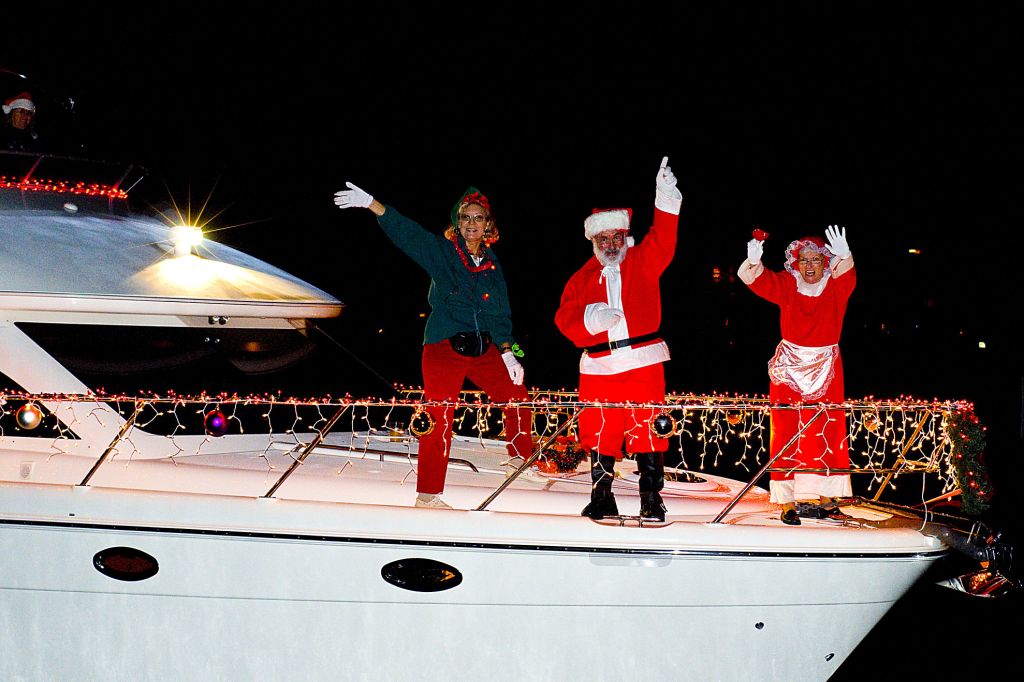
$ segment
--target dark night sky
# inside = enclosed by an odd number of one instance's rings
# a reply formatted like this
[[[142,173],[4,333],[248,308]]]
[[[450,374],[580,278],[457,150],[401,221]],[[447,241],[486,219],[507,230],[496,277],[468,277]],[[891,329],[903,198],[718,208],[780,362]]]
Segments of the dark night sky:
[[[655,170],[668,154],[686,199],[676,260],[663,278],[665,331],[676,358],[667,369],[671,390],[763,393],[767,387],[764,366],[778,339],[777,312],[730,278],[754,225],[770,231],[765,263],[778,269],[784,244],[833,224],[846,225],[859,274],[842,341],[850,397],[908,395],[976,400],[981,415],[1019,455],[1021,366],[1009,328],[1020,292],[1012,240],[1021,139],[1015,83],[1021,82],[1008,14],[897,10],[890,4],[839,12],[810,6],[734,11],[692,8],[587,16],[438,15],[427,11],[323,14],[294,5],[267,16],[214,16],[180,6],[134,20],[115,10],[65,13],[45,31],[12,36],[7,65],[75,98],[78,125],[90,155],[140,162],[153,172],[144,189],[153,200],[209,201],[207,213],[218,212],[216,237],[291,270],[344,300],[349,309],[333,326],[352,351],[390,381],[419,382],[416,344],[428,279],[381,235],[367,212],[339,213],[330,198],[349,179],[432,229],[440,229],[451,204],[470,183],[489,193],[503,237],[497,248],[509,281],[517,335],[526,347],[527,381],[544,386],[573,384],[576,354],[551,322],[562,285],[590,254],[580,224],[594,206],[632,206],[639,236],[650,222]]]
[[[1019,319],[1018,248],[1021,72],[1011,17],[993,6],[947,11],[919,3],[914,10],[860,4],[842,13],[813,4],[751,10],[672,7],[613,14],[590,8],[580,15],[492,15],[465,6],[460,15],[391,9],[368,15],[281,6],[267,16],[215,17],[175,7],[138,20],[107,9],[66,16],[48,31],[27,32],[6,43],[5,65],[74,95],[89,152],[139,162],[154,172],[148,191],[208,200],[218,225],[244,225],[216,235],[341,297],[349,308],[331,327],[350,350],[392,382],[419,383],[417,344],[428,279],[380,234],[368,212],[338,212],[331,197],[348,179],[432,229],[440,229],[451,205],[469,183],[489,193],[503,237],[496,248],[509,280],[517,334],[526,347],[527,382],[544,386],[573,385],[577,355],[551,322],[563,284],[590,254],[581,222],[594,206],[632,206],[639,236],[650,222],[657,165],[668,154],[686,200],[676,258],[663,280],[665,332],[675,359],[666,367],[670,390],[766,393],[765,364],[778,340],[778,312],[730,279],[754,225],[770,231],[765,263],[779,269],[784,244],[835,223],[846,226],[859,273],[842,340],[848,395],[970,398],[990,428],[990,457],[996,482],[1011,496],[1011,466],[1021,454],[1021,364],[1009,324]]]

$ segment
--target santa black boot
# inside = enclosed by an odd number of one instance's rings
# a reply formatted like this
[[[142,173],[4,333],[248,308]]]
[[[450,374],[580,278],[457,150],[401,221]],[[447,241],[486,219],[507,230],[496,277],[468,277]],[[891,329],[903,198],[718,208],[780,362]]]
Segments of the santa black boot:
[[[639,476],[640,508],[640,514],[642,518],[664,521],[667,510],[659,493],[664,487],[664,455],[660,451],[650,453],[636,453],[635,458],[637,463]]]
[[[619,512],[611,489],[614,475],[615,458],[611,456],[600,455],[595,450],[591,455],[591,470],[592,484],[591,501],[582,511],[580,515],[594,519],[601,519],[607,516],[617,516]]]

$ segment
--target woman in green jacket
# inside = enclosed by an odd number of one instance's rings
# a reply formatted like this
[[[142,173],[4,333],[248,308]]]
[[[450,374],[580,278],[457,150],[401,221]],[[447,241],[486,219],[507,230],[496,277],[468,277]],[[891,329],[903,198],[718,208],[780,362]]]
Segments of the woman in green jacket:
[[[428,272],[431,278],[428,299],[431,309],[424,335],[422,362],[425,399],[434,402],[455,402],[467,378],[490,396],[495,403],[527,401],[528,395],[523,383],[525,371],[514,354],[510,305],[502,269],[491,246],[499,238],[487,197],[471,186],[452,209],[451,222],[443,236],[430,232],[349,182],[348,189],[337,192],[334,201],[339,208],[366,207],[378,217],[378,223],[394,244]],[[451,443],[453,407],[433,406],[426,408],[436,426],[419,440],[416,507],[452,508],[439,497],[443,491]],[[532,410],[517,407],[504,409],[505,431],[509,456],[527,458],[531,453]]]

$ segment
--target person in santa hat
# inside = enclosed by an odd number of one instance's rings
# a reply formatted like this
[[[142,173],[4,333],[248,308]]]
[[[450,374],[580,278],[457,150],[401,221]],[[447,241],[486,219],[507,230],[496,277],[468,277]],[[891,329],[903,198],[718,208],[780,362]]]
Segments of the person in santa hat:
[[[337,192],[334,201],[339,208],[361,207],[370,209],[378,218],[378,223],[395,245],[427,271],[431,278],[428,295],[431,311],[426,324],[422,356],[424,395],[428,401],[455,402],[467,378],[499,403],[528,401],[523,368],[514,351],[510,305],[502,269],[492,247],[499,237],[488,197],[471,186],[453,207],[445,235],[431,233],[393,208],[383,204],[352,183],[345,182],[349,189]],[[416,507],[452,508],[439,497],[444,488],[452,434],[453,406],[431,406],[427,408],[435,426],[419,439]],[[532,409],[514,406],[503,409],[508,455],[526,459],[532,452]]]
[[[566,284],[555,320],[560,331],[583,351],[580,363],[579,400],[586,402],[605,402],[650,404],[665,403],[665,381],[662,363],[670,359],[668,347],[658,334],[661,314],[660,277],[674,256],[682,197],[665,156],[657,173],[653,227],[638,245],[630,235],[631,209],[596,209],[584,222],[585,237],[591,241],[594,255]],[[591,452],[592,498],[581,514],[596,519],[619,514],[612,490],[615,463],[625,453],[634,455],[639,472],[640,516],[664,521],[666,509],[660,494],[664,486],[664,453],[668,447],[667,440],[655,437],[650,425],[658,410],[650,408],[607,408],[593,407],[584,409],[579,418],[579,432],[582,446]]]
[[[31,95],[27,92],[23,92],[6,99],[1,107],[5,117],[0,145],[9,151],[26,152],[37,152],[42,151],[41,143],[32,123],[36,111],[36,107]]]
[[[812,236],[791,242],[785,252],[785,273],[767,270],[762,263],[763,240],[754,238],[747,244],[747,257],[738,270],[739,278],[756,294],[780,307],[782,339],[768,365],[770,380],[769,398],[773,403],[786,404],[842,403],[844,399],[843,369],[838,344],[848,300],[856,284],[856,273],[845,229],[830,225],[826,230],[826,241]],[[770,481],[771,501],[782,505],[781,520],[790,525],[801,524],[795,505],[797,497],[815,496],[819,499],[818,516],[829,510],[835,518],[842,515],[834,506],[834,498],[853,495],[849,473],[828,473],[849,468],[846,417],[843,409],[830,409],[804,432],[794,445],[776,462]],[[806,409],[772,409],[771,414],[770,453],[774,457],[818,410],[812,407]],[[824,469],[825,473],[800,473],[800,469]]]

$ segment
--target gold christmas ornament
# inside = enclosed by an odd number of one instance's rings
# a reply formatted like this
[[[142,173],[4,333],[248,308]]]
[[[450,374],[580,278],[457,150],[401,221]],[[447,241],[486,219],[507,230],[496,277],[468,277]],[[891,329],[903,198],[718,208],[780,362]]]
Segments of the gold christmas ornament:
[[[432,416],[427,412],[423,410],[418,410],[412,417],[410,421],[409,430],[412,435],[418,438],[428,435],[435,429],[435,422]]]
[[[26,403],[19,408],[16,412],[16,421],[19,427],[24,430],[33,430],[41,424],[43,418],[43,414],[40,408],[33,403]]]

